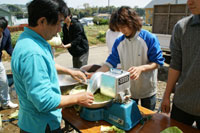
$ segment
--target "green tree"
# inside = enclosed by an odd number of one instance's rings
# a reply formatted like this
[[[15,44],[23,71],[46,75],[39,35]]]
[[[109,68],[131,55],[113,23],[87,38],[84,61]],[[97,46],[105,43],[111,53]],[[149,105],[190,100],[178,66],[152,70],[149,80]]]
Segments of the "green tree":
[[[15,5],[8,4],[7,6],[11,13],[12,12],[22,12],[22,9]]]
[[[24,14],[22,10],[22,9],[15,5],[8,4],[7,6],[12,15],[16,16],[18,18],[23,18]]]
[[[139,16],[144,17],[145,16],[145,12],[144,8],[138,8],[138,6],[135,6],[134,9],[138,14]]]
[[[107,19],[106,19],[99,17],[95,16],[93,20],[93,22],[97,25],[104,25],[108,24],[109,20]]]
[[[83,5],[85,9],[89,8],[89,6],[90,8],[89,3],[84,3]]]

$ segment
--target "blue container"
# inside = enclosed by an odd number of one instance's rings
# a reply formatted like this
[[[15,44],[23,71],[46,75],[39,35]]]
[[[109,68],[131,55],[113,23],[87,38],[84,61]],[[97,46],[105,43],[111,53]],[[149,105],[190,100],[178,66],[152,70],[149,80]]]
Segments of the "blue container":
[[[141,115],[136,103],[134,100],[130,100],[130,102],[126,104],[114,103],[111,106],[102,108],[96,109],[83,108],[80,114],[81,118],[82,118],[89,121],[93,121],[104,120],[117,127],[126,131],[127,131],[131,129],[139,123],[142,118],[142,115]]]
[[[92,109],[87,108],[83,107],[81,110],[80,115],[80,117],[86,120],[91,121],[96,121],[103,120],[104,114],[104,108]]]

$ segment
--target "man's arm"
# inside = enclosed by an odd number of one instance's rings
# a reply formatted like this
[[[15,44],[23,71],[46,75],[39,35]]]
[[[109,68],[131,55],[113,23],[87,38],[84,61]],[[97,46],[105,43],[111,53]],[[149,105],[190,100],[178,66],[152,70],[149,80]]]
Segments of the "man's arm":
[[[161,111],[165,113],[169,113],[170,109],[170,96],[174,87],[175,87],[177,81],[178,81],[180,74],[182,70],[182,49],[181,47],[182,29],[178,23],[174,26],[174,27],[171,38],[170,42],[171,58],[170,66],[168,74],[168,79],[166,89],[164,93],[163,100],[161,106]]]
[[[69,75],[76,80],[80,82],[86,82],[87,78],[86,78],[85,74],[80,71],[76,71],[68,68],[66,68],[58,64],[55,64],[56,69],[58,73],[66,74]]]
[[[77,22],[75,25],[73,30],[75,30],[73,32],[75,33],[73,37],[73,39],[71,43],[65,44],[66,45],[70,46],[71,47],[75,47],[79,46],[82,42],[83,36],[84,33],[85,35],[84,30],[84,29],[81,23]]]
[[[83,106],[87,106],[85,107],[92,105],[92,104],[94,100],[93,94],[89,92],[81,92],[83,93],[79,93],[70,95],[61,95],[61,101],[58,107],[56,108],[62,108],[68,106],[70,106],[76,104]]]
[[[10,31],[6,28],[5,30],[7,31],[5,31],[8,37],[6,43],[5,48],[4,48],[9,55],[11,56],[13,51],[12,45],[11,42],[11,38]]]
[[[170,68],[169,67],[168,78],[166,89],[164,93],[163,100],[161,106],[161,111],[165,113],[169,113],[170,109],[170,96],[174,87],[175,87],[177,81],[180,75],[180,71]]]
[[[64,48],[70,48],[71,47],[71,43],[65,44],[64,46],[63,42],[61,46]]]

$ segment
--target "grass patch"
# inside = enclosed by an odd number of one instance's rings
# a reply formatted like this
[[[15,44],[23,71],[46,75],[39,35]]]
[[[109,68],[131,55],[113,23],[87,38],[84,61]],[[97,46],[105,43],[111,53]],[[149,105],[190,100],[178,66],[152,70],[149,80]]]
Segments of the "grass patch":
[[[142,26],[142,29],[144,29],[150,32],[152,32],[152,26]]]
[[[88,39],[89,45],[95,45],[103,43],[105,43],[105,34],[108,28],[108,25],[95,25],[91,26],[86,26],[84,27],[86,35]]]

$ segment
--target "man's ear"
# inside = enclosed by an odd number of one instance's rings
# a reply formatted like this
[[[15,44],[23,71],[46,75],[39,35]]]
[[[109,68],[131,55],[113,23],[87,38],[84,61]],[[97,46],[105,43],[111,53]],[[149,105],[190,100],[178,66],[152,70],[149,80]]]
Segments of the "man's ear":
[[[39,24],[37,25],[42,25],[46,23],[47,23],[46,18],[44,17],[40,17],[42,18],[39,18],[37,22]]]

